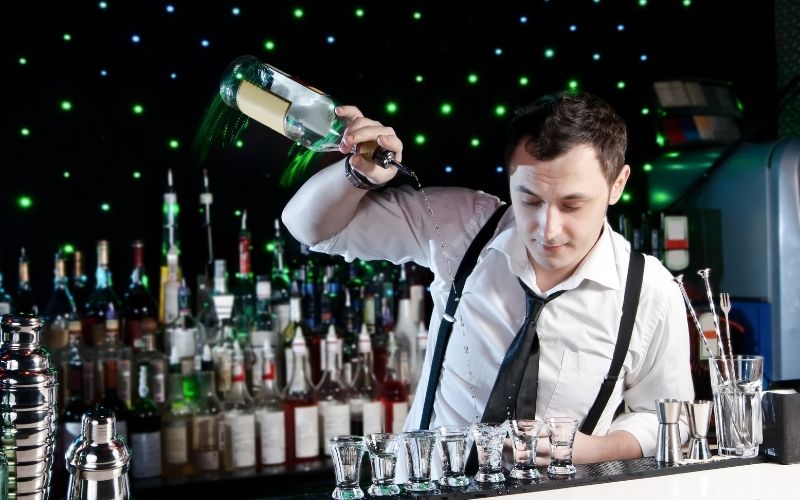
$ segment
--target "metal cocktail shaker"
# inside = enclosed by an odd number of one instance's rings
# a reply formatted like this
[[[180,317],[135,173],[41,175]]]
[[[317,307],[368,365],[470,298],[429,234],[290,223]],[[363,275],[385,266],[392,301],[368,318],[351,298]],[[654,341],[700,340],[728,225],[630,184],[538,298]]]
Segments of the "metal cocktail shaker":
[[[6,314],[0,320],[3,341],[0,345],[0,416],[3,422],[2,447],[8,460],[8,496],[10,500],[36,500],[48,498],[55,447],[56,427],[57,374],[51,365],[49,352],[40,345],[40,335],[44,324],[39,316],[30,314]]]
[[[72,442],[66,455],[67,467],[70,475],[66,500],[128,500],[130,496],[130,485],[128,475],[130,460],[130,451],[121,438],[116,435],[114,412],[107,408],[99,407],[84,414],[81,435]]]
[[[681,448],[681,442],[679,426],[679,420],[681,412],[681,401],[670,399],[661,399],[656,401],[656,412],[658,419],[659,425],[657,437],[656,460],[659,464],[673,464],[683,459]]]

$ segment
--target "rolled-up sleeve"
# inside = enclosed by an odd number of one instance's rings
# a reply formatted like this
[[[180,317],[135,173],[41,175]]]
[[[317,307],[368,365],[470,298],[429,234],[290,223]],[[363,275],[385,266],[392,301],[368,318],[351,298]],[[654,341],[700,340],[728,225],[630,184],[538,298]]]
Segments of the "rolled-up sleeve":
[[[641,321],[649,325],[643,330],[651,332],[649,344],[638,370],[626,382],[624,397],[628,412],[622,413],[613,420],[609,431],[622,430],[629,432],[638,440],[644,456],[655,456],[658,427],[655,405],[656,399],[676,399],[682,401],[694,400],[694,393],[690,365],[689,333],[685,306],[679,290],[664,269],[665,275],[645,308],[637,318],[637,322]],[[682,442],[688,440],[688,426],[683,416],[680,423]]]

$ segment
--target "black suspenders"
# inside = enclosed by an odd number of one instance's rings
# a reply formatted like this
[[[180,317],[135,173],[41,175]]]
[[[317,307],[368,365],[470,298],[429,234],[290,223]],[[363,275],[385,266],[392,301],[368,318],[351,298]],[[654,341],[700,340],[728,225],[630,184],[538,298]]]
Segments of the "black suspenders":
[[[478,256],[493,235],[502,216],[510,205],[506,204],[499,207],[482,228],[470,245],[458,268],[439,329],[431,364],[422,414],[419,429],[429,429],[435,395],[441,374],[444,356],[451,333],[456,311],[465,281],[476,265]],[[641,253],[631,252],[623,305],[623,312],[611,365],[598,394],[588,414],[581,427],[581,432],[591,434],[607,404],[617,381],[629,346],[640,295],[645,258]]]

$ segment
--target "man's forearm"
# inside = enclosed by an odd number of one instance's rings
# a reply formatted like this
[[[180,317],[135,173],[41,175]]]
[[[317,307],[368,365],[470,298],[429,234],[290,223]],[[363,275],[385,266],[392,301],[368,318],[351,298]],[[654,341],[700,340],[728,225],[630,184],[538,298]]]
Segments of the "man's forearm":
[[[359,203],[367,191],[353,187],[346,178],[344,172],[343,159],[321,170],[304,183],[287,204],[282,213],[282,220],[291,234],[299,241],[311,245],[327,239],[344,229],[354,216]]]
[[[593,463],[614,460],[622,460],[642,457],[642,451],[638,441],[630,432],[620,430],[611,432],[603,436],[591,436],[578,432],[575,439],[573,457],[574,463]]]

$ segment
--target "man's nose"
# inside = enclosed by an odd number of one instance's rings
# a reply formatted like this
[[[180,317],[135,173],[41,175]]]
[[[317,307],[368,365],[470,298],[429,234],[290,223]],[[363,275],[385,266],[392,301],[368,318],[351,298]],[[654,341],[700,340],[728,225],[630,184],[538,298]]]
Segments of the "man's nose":
[[[561,215],[555,207],[549,206],[540,213],[539,230],[545,242],[554,241],[558,235],[562,232],[562,224]]]

